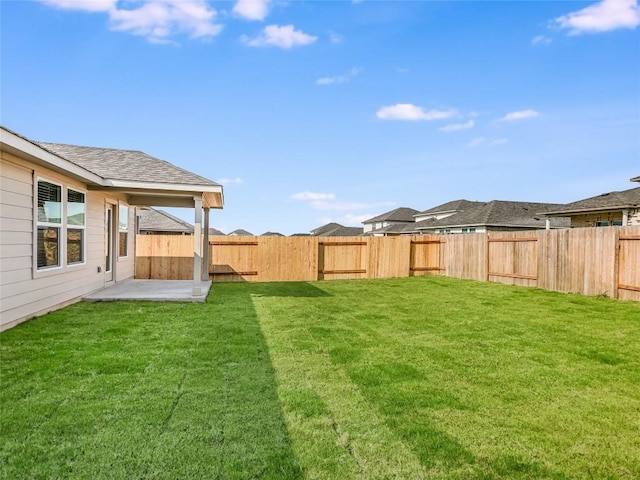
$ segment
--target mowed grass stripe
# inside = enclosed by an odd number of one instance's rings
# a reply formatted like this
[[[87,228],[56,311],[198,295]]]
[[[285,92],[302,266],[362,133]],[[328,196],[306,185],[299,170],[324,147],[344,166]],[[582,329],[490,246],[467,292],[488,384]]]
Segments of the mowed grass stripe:
[[[323,295],[305,296],[304,292],[282,294],[289,286],[272,287],[280,293],[270,295],[264,288],[253,297],[273,362],[294,450],[304,468],[315,470],[315,455],[304,440],[308,438],[324,439],[327,449],[333,440],[331,422],[336,422],[341,435],[350,439],[357,460],[374,467],[366,474],[356,468],[348,472],[351,478],[633,478],[640,476],[640,441],[637,433],[640,408],[640,306],[626,302],[441,278],[327,282],[310,285],[323,291]],[[316,478],[336,478],[343,472],[329,464],[325,472],[316,472]],[[405,458],[408,471],[395,470],[396,458]],[[363,416],[353,413],[355,403]],[[351,461],[342,447],[346,465]],[[389,440],[379,443],[382,434]]]

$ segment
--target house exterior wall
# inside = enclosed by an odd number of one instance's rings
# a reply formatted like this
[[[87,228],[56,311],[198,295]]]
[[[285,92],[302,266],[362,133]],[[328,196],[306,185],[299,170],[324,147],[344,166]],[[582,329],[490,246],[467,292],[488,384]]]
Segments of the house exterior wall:
[[[602,212],[584,215],[571,216],[571,227],[574,228],[599,226],[597,222],[609,222],[609,225],[621,223],[622,226],[632,226],[640,225],[640,209],[629,209],[628,212],[627,221],[626,225],[622,224],[623,220],[623,215],[622,211],[612,212]]]
[[[105,265],[105,205],[107,201],[126,206],[126,196],[106,194],[99,192],[89,191],[86,185],[71,178],[33,164],[26,160],[2,151],[1,155],[0,214],[0,331],[33,317],[46,313],[79,300],[82,296],[104,287],[106,282]],[[83,264],[65,266],[38,271],[34,264],[37,258],[34,246],[36,229],[34,187],[39,178],[85,193],[85,259]],[[135,258],[135,208],[129,207],[127,257],[118,258],[117,238],[114,250],[116,257],[114,276],[116,282],[133,277]],[[66,249],[62,240],[59,247],[61,255]]]
[[[432,214],[434,213],[424,214],[419,214],[414,216],[415,220],[415,222],[418,222],[432,218],[439,219],[445,218],[450,216],[458,212],[452,211],[451,212]]]

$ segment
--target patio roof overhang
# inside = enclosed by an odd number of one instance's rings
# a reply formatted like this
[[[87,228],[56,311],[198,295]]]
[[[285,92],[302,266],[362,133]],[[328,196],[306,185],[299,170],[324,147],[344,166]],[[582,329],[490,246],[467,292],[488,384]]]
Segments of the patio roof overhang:
[[[142,206],[172,207],[195,208],[195,198],[202,198],[203,208],[222,209],[224,204],[223,186],[173,184],[167,183],[127,182],[116,180],[108,180],[102,185],[90,185],[88,190],[120,192],[127,194],[129,205]]]
[[[604,207],[590,208],[584,208],[570,209],[559,211],[548,212],[544,212],[538,213],[547,217],[558,217],[565,216],[584,215],[602,213],[607,213],[613,211],[620,211],[633,208],[638,208],[638,205],[628,204],[624,205],[620,205]]]

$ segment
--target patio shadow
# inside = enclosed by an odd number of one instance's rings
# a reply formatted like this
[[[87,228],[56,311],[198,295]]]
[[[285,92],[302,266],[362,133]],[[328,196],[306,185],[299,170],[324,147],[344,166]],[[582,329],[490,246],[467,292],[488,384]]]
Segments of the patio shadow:
[[[80,303],[26,323],[3,333],[1,343],[3,386],[0,396],[3,441],[0,450],[0,469],[7,478],[167,478],[300,479],[304,474],[292,449],[277,394],[274,372],[250,294],[219,295],[211,295],[208,304],[189,304],[137,302]]]

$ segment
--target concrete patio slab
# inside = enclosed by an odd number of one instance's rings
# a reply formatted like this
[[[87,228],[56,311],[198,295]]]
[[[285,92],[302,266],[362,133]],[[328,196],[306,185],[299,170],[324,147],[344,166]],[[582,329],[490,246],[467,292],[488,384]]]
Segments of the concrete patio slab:
[[[205,281],[201,282],[201,295],[193,296],[193,281],[189,280],[140,280],[132,279],[117,283],[83,297],[83,300],[92,302],[105,301],[133,300],[154,301],[197,302],[205,302],[212,283],[211,281]]]

